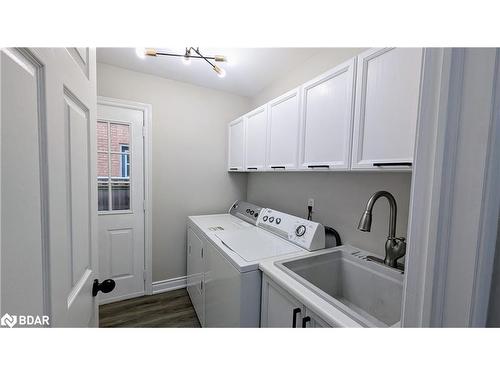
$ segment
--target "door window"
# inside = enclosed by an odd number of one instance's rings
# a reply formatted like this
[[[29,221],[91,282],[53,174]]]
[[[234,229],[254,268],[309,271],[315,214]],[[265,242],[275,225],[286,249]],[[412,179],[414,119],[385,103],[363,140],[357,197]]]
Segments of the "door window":
[[[98,183],[98,212],[113,211],[130,210],[130,190],[131,186],[130,182],[131,174],[130,125],[103,121],[97,122],[97,140],[98,150],[97,161]]]

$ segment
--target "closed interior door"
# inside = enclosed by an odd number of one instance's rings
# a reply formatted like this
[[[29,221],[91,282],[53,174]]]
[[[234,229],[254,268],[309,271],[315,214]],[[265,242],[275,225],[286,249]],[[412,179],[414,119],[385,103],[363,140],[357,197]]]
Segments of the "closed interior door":
[[[98,215],[100,278],[105,279],[110,278],[116,281],[116,288],[110,293],[101,295],[100,304],[144,295],[145,285],[144,188],[144,155],[143,134],[144,118],[142,111],[118,106],[99,104],[97,112],[97,151]]]

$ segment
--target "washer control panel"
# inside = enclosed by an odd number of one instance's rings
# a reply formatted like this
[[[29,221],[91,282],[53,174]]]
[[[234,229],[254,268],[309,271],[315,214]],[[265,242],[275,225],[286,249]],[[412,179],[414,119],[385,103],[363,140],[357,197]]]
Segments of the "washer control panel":
[[[292,242],[293,243],[310,251],[317,250],[325,248],[325,231],[323,225],[315,222],[291,215],[267,208],[263,208],[258,216],[256,225]]]

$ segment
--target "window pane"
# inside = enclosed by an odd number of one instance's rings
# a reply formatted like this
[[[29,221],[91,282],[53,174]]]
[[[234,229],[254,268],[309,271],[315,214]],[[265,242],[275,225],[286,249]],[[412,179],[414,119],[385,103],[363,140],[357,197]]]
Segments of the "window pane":
[[[118,180],[129,181],[131,174],[130,175],[131,170],[130,169],[131,155],[124,153],[117,154],[110,154],[111,164],[111,176],[114,180]]]
[[[108,151],[108,124],[105,122],[98,122],[97,125],[97,150],[100,151],[104,151],[104,152]]]
[[[110,131],[111,143],[110,141],[111,148],[111,152],[122,152],[122,146],[127,146],[127,152],[130,141],[129,126],[120,124],[115,124],[111,123],[110,126]]]
[[[122,181],[116,181],[114,178],[111,186],[112,196],[112,210],[130,210],[130,183]]]
[[[108,157],[108,153],[98,152],[97,159],[97,173],[98,177],[102,177],[109,178],[109,170]]]
[[[109,179],[105,178],[98,178],[98,211],[108,211],[109,209]]]

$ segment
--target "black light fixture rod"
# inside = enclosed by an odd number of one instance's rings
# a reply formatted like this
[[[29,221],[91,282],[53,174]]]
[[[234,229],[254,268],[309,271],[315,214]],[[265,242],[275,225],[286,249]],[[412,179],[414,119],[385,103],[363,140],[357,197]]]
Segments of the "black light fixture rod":
[[[188,51],[192,51],[191,50],[195,51],[198,55],[199,56],[192,56],[190,57],[202,58],[214,68],[215,68],[215,65],[211,62],[209,61],[210,57],[206,57],[199,52],[199,50],[192,47],[190,47]],[[210,59],[215,59],[215,57],[214,57]]]
[[[156,55],[166,56],[179,57],[186,57],[186,55],[180,54],[167,53],[161,52],[157,52]],[[215,60],[215,57],[196,56],[190,55],[189,58],[205,59],[205,60],[209,59],[210,60]]]

